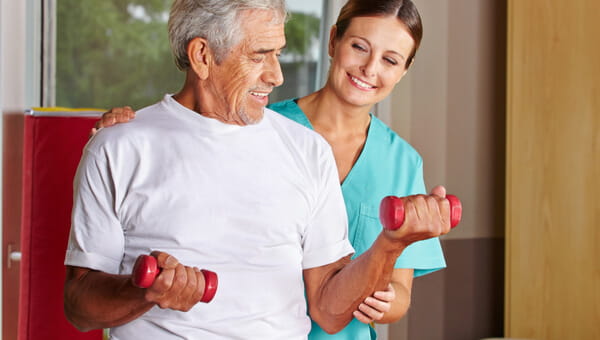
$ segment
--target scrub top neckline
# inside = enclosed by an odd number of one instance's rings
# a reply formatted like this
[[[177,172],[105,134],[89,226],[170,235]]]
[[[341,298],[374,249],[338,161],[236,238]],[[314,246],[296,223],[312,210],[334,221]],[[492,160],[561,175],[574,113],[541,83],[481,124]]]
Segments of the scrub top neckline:
[[[364,145],[361,150],[358,158],[354,164],[341,184],[342,189],[343,189],[351,184],[348,184],[355,175],[354,174],[359,170],[355,170],[364,162],[363,160],[369,153],[365,151],[371,143],[369,142],[372,128],[373,128],[373,115],[369,112],[370,123],[369,121],[369,126],[367,130],[367,134]]]
[[[362,161],[368,153],[364,152],[370,144],[369,141],[369,136],[371,135],[371,131],[373,127],[373,122],[374,116],[369,112],[370,120],[369,125],[365,142],[358,158],[350,170],[345,178],[340,184],[342,188],[349,186],[351,184],[348,184],[354,175],[353,174],[359,170],[354,170],[364,161]],[[299,98],[294,98],[293,103],[298,107],[298,111],[302,113],[302,118],[306,121],[306,126],[310,127],[314,131],[316,131],[314,127],[308,118],[303,110],[299,107],[298,102]]]

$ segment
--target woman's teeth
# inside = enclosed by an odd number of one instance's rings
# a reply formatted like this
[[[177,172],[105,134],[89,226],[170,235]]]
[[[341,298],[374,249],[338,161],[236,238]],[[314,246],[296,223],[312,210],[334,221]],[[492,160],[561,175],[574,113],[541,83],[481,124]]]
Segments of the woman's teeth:
[[[370,85],[366,83],[365,83],[358,79],[354,77],[351,77],[351,78],[359,87],[367,89],[371,89],[375,87]]]

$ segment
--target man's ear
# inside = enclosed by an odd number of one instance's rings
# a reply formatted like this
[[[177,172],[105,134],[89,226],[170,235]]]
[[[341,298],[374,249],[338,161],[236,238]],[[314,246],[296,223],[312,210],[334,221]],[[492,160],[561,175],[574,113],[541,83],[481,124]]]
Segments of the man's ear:
[[[329,39],[328,49],[328,53],[329,57],[333,57],[334,52],[335,48],[336,40],[336,35],[337,29],[336,25],[333,25],[330,30]]]
[[[205,38],[196,37],[189,42],[187,47],[187,51],[188,57],[190,63],[190,67],[193,71],[199,78],[203,80],[207,78],[209,74],[210,67],[212,59],[212,55],[209,48],[208,43]]]

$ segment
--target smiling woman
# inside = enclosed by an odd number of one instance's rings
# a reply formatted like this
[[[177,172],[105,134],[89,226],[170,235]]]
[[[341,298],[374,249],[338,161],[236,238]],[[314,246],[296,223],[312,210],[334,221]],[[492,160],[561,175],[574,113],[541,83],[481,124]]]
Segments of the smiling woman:
[[[166,27],[171,0],[86,0],[56,0],[56,59],[45,61],[50,67],[55,66],[55,91],[46,91],[46,96],[55,93],[55,98],[45,98],[44,102],[69,107],[111,107],[128,104],[135,108],[142,107],[160,100],[163,94],[177,91],[184,75],[177,71],[169,46]],[[315,89],[320,55],[318,39],[321,27],[322,0],[301,1],[293,0],[287,2],[291,15],[286,27],[287,46],[281,57],[281,64],[284,78],[289,80],[284,88],[276,89],[270,97],[273,101],[293,96],[305,95]]]

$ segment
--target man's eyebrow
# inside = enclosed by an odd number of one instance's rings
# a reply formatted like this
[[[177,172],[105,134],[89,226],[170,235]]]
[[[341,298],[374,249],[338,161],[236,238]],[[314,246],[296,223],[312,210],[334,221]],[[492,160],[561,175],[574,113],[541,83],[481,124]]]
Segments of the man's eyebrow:
[[[254,52],[254,53],[259,54],[267,54],[276,51],[280,51],[284,50],[287,46],[288,45],[284,45],[284,46],[278,49],[259,49]]]

